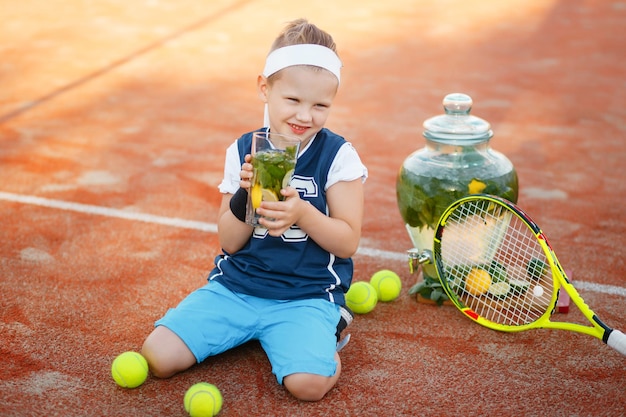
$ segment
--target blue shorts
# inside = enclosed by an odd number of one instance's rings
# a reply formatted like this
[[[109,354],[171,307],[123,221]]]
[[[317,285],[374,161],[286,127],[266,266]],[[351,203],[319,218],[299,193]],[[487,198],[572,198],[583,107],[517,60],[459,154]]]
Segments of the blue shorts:
[[[154,326],[165,326],[179,336],[194,355],[198,363],[210,356],[216,355],[251,340],[259,340],[272,366],[272,371],[281,385],[285,376],[295,373],[310,373],[329,377],[335,374],[337,367],[335,358],[336,346],[336,327],[340,317],[339,306],[325,299],[313,299],[289,301],[265,299],[233,292],[217,282],[211,281],[206,285],[191,293],[175,308],[169,310]]]

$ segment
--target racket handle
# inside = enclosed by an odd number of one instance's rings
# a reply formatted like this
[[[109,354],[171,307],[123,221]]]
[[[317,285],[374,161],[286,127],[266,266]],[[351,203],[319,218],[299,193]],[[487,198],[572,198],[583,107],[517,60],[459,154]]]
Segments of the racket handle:
[[[607,345],[608,345],[624,355],[626,355],[626,335],[618,330],[613,330],[609,335],[607,341],[606,340]]]

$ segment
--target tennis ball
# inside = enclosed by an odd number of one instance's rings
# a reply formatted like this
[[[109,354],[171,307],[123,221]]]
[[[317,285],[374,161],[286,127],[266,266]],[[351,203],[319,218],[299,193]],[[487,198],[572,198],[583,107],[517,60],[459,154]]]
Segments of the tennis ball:
[[[184,398],[184,407],[191,417],[211,417],[215,416],[220,412],[223,402],[222,396],[218,388],[212,384],[204,382],[193,384],[186,392]]]
[[[352,284],[346,294],[346,304],[352,311],[358,314],[363,314],[368,313],[374,309],[378,301],[378,297],[375,288],[370,283],[363,281],[359,281]]]
[[[375,289],[379,300],[383,302],[394,301],[400,294],[402,286],[400,277],[394,272],[390,270],[381,270],[372,275],[370,283]]]
[[[146,360],[140,353],[128,351],[117,356],[112,363],[111,372],[113,378],[118,385],[125,388],[134,388],[139,386],[144,383],[148,375],[148,365]]]

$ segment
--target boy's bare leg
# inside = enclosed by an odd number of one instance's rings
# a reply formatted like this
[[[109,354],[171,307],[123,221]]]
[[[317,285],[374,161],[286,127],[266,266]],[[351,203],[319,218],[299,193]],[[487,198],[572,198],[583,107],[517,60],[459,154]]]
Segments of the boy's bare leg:
[[[341,361],[338,353],[335,353],[335,358],[337,362],[337,369],[334,375],[330,377],[306,373],[296,373],[284,377],[283,383],[289,392],[297,398],[304,401],[316,401],[320,400],[334,387],[338,380],[341,372]]]
[[[196,358],[186,345],[176,334],[166,327],[162,326],[157,326],[144,342],[141,353],[146,359],[153,375],[159,378],[168,378],[179,372],[187,369],[196,363]]]

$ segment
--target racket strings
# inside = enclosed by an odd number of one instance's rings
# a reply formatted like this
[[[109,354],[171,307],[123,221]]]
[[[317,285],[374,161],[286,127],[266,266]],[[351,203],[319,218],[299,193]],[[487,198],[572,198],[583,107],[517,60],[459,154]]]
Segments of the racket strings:
[[[443,268],[440,272],[446,281],[445,285],[457,296],[457,300],[483,318],[502,325],[518,326],[530,323],[536,320],[546,312],[552,302],[553,282],[547,258],[533,231],[528,225],[505,206],[486,200],[470,200],[456,207],[446,221],[444,230],[440,237],[441,261]]]

